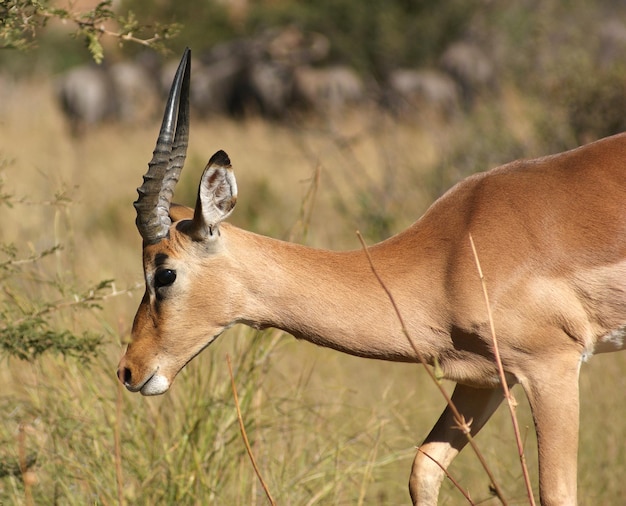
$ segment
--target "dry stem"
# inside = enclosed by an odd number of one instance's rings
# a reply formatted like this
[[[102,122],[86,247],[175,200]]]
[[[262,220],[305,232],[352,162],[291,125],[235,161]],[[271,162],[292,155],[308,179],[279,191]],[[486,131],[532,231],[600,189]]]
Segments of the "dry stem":
[[[516,408],[517,404],[509,389],[499,351],[498,343],[485,280],[480,263],[475,245],[471,234],[469,234],[469,239],[482,287],[483,293],[488,315],[489,324],[493,342],[493,349],[500,379],[504,393],[510,412],[519,456],[530,505],[535,506],[535,502],[524,453],[524,448],[516,415]]]
[[[268,500],[272,506],[276,504],[266,484],[261,475],[252,451],[247,435],[243,421],[238,398],[230,357],[231,356],[227,355],[227,360],[233,393],[240,430],[242,435],[247,452],[255,472],[264,490]]]
[[[32,480],[29,475],[30,472],[27,464],[26,447],[26,428],[24,424],[20,422],[18,430],[18,448],[19,466],[24,486],[25,506],[31,506],[34,504],[32,494]]]
[[[475,504],[471,498],[468,492],[464,489],[462,487],[448,471],[445,467],[441,465],[438,461],[420,448],[416,449],[433,462],[440,467],[447,477],[464,496],[470,505],[475,506]]]
[[[493,474],[489,468],[486,461],[477,446],[471,434],[471,421],[466,421],[464,417],[458,410],[450,397],[429,367],[407,329],[398,307],[393,296],[374,267],[373,262],[363,238],[359,231],[357,231],[357,236],[362,246],[372,271],[381,286],[387,295],[393,307],[401,326],[402,331],[427,373],[437,387],[451,409],[454,418],[458,429],[462,431],[466,436],[470,445],[486,473],[490,481],[495,494],[505,506],[507,503],[501,490],[496,482]],[[457,482],[452,482],[457,486]]]
[[[119,506],[124,506],[123,483],[122,454],[121,451],[121,427],[122,413],[123,393],[122,391],[123,387],[121,382],[117,381],[116,413],[116,417],[114,429],[114,449],[115,467],[118,502]]]

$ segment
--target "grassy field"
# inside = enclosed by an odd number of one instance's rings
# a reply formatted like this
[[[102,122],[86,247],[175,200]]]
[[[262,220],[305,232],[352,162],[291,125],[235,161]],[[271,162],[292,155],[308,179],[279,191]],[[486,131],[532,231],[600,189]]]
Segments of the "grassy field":
[[[241,327],[231,329],[181,373],[168,394],[147,399],[122,390],[114,374],[142,291],[140,240],[134,226],[133,201],[155,141],[158,125],[106,125],[77,142],[68,137],[47,82],[22,82],[10,90],[0,106],[0,174],[6,191],[29,201],[2,208],[1,243],[14,243],[23,251],[37,251],[61,242],[65,249],[41,262],[42,273],[86,285],[113,278],[116,286],[98,313],[61,313],[58,324],[78,330],[89,328],[105,335],[105,344],[91,364],[49,356],[32,363],[4,359],[0,372],[0,458],[6,461],[25,453],[38,455],[26,488],[19,475],[0,478],[0,504],[49,504],[266,504],[246,453],[237,423],[226,358],[232,356],[245,424],[263,475],[279,505],[407,504],[407,481],[415,450],[445,405],[420,366],[367,361],[320,349],[275,331],[260,333]],[[458,162],[458,152],[467,152],[483,170],[517,156],[535,156],[563,146],[535,129],[540,109],[513,90],[504,90],[497,111],[488,105],[452,122],[399,122],[372,111],[348,114],[339,119],[283,125],[252,119],[240,122],[224,119],[192,123],[189,159],[175,200],[192,205],[201,169],[212,152],[223,148],[231,155],[240,188],[239,203],[231,221],[261,233],[333,249],[358,248],[357,228],[372,242],[402,229],[420,215],[437,195],[466,172]],[[625,354],[596,357],[583,368],[579,484],[581,505],[618,504],[626,497],[626,466]],[[525,504],[525,493],[508,412],[501,407],[477,441],[511,504]],[[466,449],[450,470],[477,502],[494,503],[476,457]],[[536,484],[535,431],[522,390],[515,388],[531,473]],[[447,480],[441,493],[441,504],[463,504],[462,497]],[[64,205],[47,205],[60,192],[70,200]],[[29,296],[46,297],[46,287],[36,287]]]

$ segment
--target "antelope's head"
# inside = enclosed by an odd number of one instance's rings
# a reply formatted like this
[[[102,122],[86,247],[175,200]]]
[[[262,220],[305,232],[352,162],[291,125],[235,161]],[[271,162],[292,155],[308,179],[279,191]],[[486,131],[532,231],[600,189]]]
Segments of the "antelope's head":
[[[161,394],[168,390],[174,378],[185,365],[230,325],[226,282],[219,279],[204,279],[196,274],[200,268],[218,268],[225,256],[219,229],[221,222],[232,212],[237,196],[236,183],[227,154],[220,150],[210,159],[201,178],[195,210],[171,204],[172,195],[184,163],[188,144],[189,112],[190,50],[186,49],[173,80],[156,146],[142,185],[138,190],[139,198],[134,204],[137,212],[136,225],[143,239],[143,261],[146,289],[133,323],[131,342],[119,364],[118,377],[130,391],[139,391],[145,395]]]

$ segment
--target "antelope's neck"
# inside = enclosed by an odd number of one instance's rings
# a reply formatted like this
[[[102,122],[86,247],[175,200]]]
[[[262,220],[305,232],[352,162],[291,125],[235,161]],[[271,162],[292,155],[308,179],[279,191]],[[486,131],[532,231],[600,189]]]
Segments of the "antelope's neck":
[[[399,361],[417,361],[417,353],[403,332],[401,322],[389,297],[374,274],[364,251],[337,252],[315,249],[256,235],[238,229],[229,231],[229,254],[233,255],[238,269],[242,292],[242,312],[237,321],[253,326],[279,328],[299,338],[357,356]],[[416,295],[422,287],[429,285],[429,280],[416,275],[415,259],[388,260],[384,246],[379,245],[371,249],[372,260],[377,272],[390,291],[421,355],[428,360],[434,353],[435,342],[433,328],[429,321],[427,308],[419,305]]]

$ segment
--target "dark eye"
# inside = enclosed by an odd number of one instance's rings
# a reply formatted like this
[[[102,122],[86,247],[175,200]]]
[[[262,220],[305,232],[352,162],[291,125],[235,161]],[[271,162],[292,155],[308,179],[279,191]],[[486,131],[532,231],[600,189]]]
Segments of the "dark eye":
[[[169,269],[158,269],[155,275],[155,288],[159,288],[168,286],[174,283],[176,276],[176,271]]]

